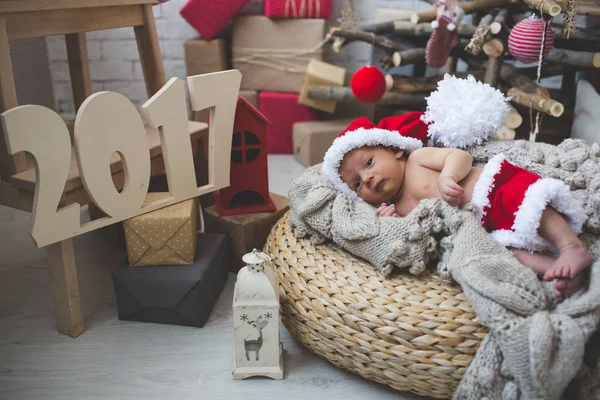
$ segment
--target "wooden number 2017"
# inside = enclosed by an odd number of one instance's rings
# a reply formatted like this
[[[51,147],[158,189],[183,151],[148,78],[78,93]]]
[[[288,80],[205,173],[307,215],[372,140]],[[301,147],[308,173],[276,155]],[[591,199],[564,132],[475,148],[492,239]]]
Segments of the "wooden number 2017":
[[[134,105],[124,96],[111,92],[96,93],[85,100],[76,116],[74,132],[75,155],[84,187],[92,200],[108,216],[84,224],[80,224],[80,205],[76,203],[58,210],[71,159],[71,144],[67,126],[59,115],[45,107],[33,105],[15,107],[3,113],[1,117],[10,155],[25,151],[32,154],[36,169],[36,187],[33,208],[33,222],[32,237],[40,248],[120,221],[229,186],[230,156],[233,125],[241,78],[238,70],[187,77],[192,109],[196,111],[210,107],[209,148],[209,183],[197,188],[189,132],[184,83],[181,79],[173,78],[158,92],[143,105],[142,109],[150,126],[159,130],[170,195],[144,206],[150,178],[150,160],[145,127]],[[123,190],[119,192],[114,186],[109,165],[115,151],[121,156],[125,178]]]

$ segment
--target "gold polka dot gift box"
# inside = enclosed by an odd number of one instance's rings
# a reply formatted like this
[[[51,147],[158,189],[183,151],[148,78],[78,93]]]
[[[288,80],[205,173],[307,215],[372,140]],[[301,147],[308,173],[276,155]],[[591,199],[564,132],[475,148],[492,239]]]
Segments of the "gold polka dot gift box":
[[[197,199],[192,199],[123,221],[129,263],[131,267],[148,266],[190,265],[194,263],[196,249],[198,225],[198,206]],[[167,195],[164,193],[149,193],[146,199],[147,204]]]

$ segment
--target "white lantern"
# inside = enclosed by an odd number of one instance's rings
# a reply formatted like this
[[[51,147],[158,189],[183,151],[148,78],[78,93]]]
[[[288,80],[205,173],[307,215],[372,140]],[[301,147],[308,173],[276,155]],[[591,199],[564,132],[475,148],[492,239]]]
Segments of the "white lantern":
[[[242,259],[247,265],[241,269],[238,273],[234,291],[233,310],[235,336],[235,353],[233,379],[243,379],[253,376],[264,376],[276,379],[283,379],[283,349],[280,340],[280,320],[277,278],[274,270],[264,265],[270,260],[269,256],[262,252],[255,249],[250,253],[244,255]]]

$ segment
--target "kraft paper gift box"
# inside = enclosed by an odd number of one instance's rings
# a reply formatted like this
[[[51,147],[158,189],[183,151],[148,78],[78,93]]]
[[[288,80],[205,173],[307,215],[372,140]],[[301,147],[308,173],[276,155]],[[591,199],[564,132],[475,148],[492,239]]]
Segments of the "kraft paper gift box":
[[[293,132],[294,154],[296,160],[305,167],[309,167],[323,162],[323,158],[326,152],[338,135],[342,132],[352,123],[353,119],[346,119],[344,120],[320,121],[312,121],[295,123],[293,127]]]
[[[117,303],[119,320],[160,323],[200,327],[204,326],[226,282],[231,261],[226,235],[218,234],[207,234],[198,232],[195,261],[192,265],[172,266],[156,266],[141,268],[129,267],[125,261],[113,271],[113,282]]]
[[[287,198],[273,193],[269,193],[271,198],[276,207],[275,212],[264,212],[232,215],[220,217],[215,206],[208,207],[203,209],[205,228],[206,233],[213,233],[226,234],[228,237],[228,241],[232,258],[229,270],[236,273],[245,265],[242,258],[246,253],[251,252],[254,248],[258,249],[262,249],[272,228],[277,222],[287,211],[289,207]]]
[[[197,199],[191,199],[161,209],[132,218],[123,222],[129,263],[131,267],[165,265],[188,265],[193,263],[196,250],[196,239],[198,227],[198,206]],[[165,196],[165,193],[148,193],[146,203],[154,201]]]
[[[323,60],[323,40],[325,35],[326,23],[325,19],[284,19],[274,20],[264,16],[239,16],[234,19],[232,45],[232,65],[242,73],[241,89],[300,93],[304,82],[304,77],[308,64],[311,59]]]
[[[332,113],[335,111],[337,103],[335,100],[319,100],[308,98],[308,87],[311,85],[316,85],[335,86],[340,87],[344,86],[346,75],[346,69],[335,65],[316,60],[311,60],[308,65],[303,87],[299,98],[298,103],[320,110]]]
[[[332,0],[264,0],[265,15],[272,18],[322,18],[327,19],[331,18],[332,12]]]
[[[187,76],[192,76],[221,71],[229,69],[229,64],[227,54],[227,43],[225,39],[219,38],[208,41],[200,38],[187,39],[184,43],[184,50]]]

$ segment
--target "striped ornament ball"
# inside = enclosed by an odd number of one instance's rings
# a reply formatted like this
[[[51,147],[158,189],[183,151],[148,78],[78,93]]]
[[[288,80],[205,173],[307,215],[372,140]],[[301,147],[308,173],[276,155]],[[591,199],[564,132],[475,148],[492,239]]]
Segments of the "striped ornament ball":
[[[540,49],[542,45],[544,26],[544,22],[540,19],[533,16],[518,22],[513,28],[509,36],[508,43],[508,47],[511,54],[518,60],[525,63],[534,62],[539,60]],[[549,25],[546,31],[546,42],[544,50],[544,56],[549,53],[553,46],[554,35]]]

